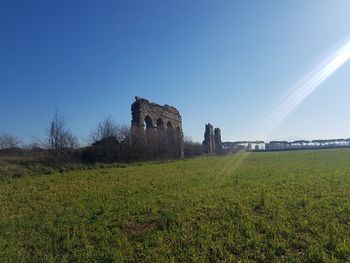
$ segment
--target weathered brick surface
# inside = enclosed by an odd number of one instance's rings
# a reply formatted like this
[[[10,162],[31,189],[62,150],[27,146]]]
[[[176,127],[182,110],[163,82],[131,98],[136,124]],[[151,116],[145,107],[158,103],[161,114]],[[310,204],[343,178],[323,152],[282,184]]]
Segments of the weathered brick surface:
[[[135,102],[131,105],[132,117],[132,127],[136,127],[146,129],[156,129],[173,130],[173,134],[180,138],[179,142],[181,145],[181,158],[184,155],[183,138],[182,121],[181,116],[178,110],[174,107],[167,105],[160,105],[149,101],[143,98],[135,97]],[[172,134],[171,132],[167,134]]]

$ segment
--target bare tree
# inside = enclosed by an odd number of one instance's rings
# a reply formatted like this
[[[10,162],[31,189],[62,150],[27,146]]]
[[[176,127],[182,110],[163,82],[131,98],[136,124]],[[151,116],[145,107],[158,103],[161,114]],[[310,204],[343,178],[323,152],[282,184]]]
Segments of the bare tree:
[[[110,119],[108,119],[98,124],[97,129],[91,133],[90,142],[92,145],[83,149],[81,155],[83,162],[129,162],[139,160],[162,159],[168,159],[179,158],[181,155],[181,144],[178,140],[182,140],[182,134],[173,129],[166,130],[151,128],[145,130],[141,127],[122,125],[118,125]],[[200,154],[202,146],[199,144],[192,143],[190,151],[191,150],[192,155]],[[105,133],[104,131],[109,131]]]
[[[62,155],[63,152],[70,149],[74,149],[78,147],[78,141],[76,137],[66,128],[66,122],[62,115],[61,117],[56,109],[51,120],[50,120],[46,138],[41,144],[44,148],[48,150],[56,156]]]
[[[89,138],[89,142],[91,143],[95,143],[104,139],[111,137],[116,137],[116,127],[117,125],[114,120],[109,117],[104,120],[98,123],[97,127],[93,130],[91,132]]]
[[[91,132],[87,141],[91,144],[101,141],[108,138],[113,138],[120,142],[125,141],[129,136],[130,138],[130,127],[126,125],[121,125],[116,122],[111,118],[109,117],[104,120],[98,123],[97,127],[93,130]]]
[[[185,156],[188,157],[197,156],[201,155],[205,152],[204,149],[203,145],[201,143],[193,141],[194,140],[190,137],[185,137],[184,140],[184,146]]]
[[[157,159],[166,159],[179,158],[181,155],[181,134],[177,130],[169,128],[165,130],[153,128],[149,128],[145,130],[141,127],[132,127],[132,144],[133,156],[136,160]]]
[[[123,124],[122,125],[118,125],[117,129],[117,133],[116,136],[119,142],[128,142],[131,138],[131,130],[130,126]]]
[[[0,136],[0,149],[13,149],[18,147],[21,145],[21,141],[16,137],[15,136],[8,133],[1,133]]]

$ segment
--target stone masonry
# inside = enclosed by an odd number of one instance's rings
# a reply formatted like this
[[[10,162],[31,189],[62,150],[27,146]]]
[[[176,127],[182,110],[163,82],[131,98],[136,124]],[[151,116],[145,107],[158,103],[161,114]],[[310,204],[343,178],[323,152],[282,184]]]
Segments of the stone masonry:
[[[221,130],[219,128],[215,128],[214,131],[214,143],[216,151],[221,150],[222,148],[221,134]]]
[[[180,156],[184,158],[184,144],[183,140],[182,119],[180,114],[178,110],[174,107],[167,105],[161,105],[154,103],[142,98],[136,96],[135,101],[131,106],[132,115],[132,119],[131,123],[133,128],[137,127],[143,130],[166,130],[170,134],[174,135],[178,139],[177,142],[181,148]]]
[[[207,153],[211,153],[216,152],[222,149],[221,132],[219,128],[217,128],[213,129],[213,126],[209,123],[205,125],[205,129],[203,145]]]

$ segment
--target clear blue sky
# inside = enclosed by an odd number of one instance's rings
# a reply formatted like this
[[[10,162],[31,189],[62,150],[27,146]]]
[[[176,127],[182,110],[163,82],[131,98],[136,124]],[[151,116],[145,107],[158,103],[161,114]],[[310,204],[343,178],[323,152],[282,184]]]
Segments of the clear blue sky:
[[[98,121],[110,116],[119,122],[129,124],[131,119],[130,107],[135,95],[163,104],[169,104],[178,108],[182,114],[184,133],[198,141],[202,140],[205,122],[221,127],[223,140],[266,139],[249,137],[250,132],[277,106],[281,98],[292,85],[321,62],[325,54],[350,34],[350,1],[346,0],[203,1],[182,0],[170,1],[86,1],[74,1],[54,0],[34,1],[0,0],[0,130],[12,133],[27,141],[43,135],[49,119],[56,107],[67,119],[67,123],[72,132],[81,137],[86,136]],[[344,65],[313,93],[274,130],[269,139],[350,137],[350,62]]]

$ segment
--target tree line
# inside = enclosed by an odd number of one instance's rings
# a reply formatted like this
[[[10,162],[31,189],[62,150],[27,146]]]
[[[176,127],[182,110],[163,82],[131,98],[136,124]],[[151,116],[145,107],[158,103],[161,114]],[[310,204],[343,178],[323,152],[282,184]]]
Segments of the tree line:
[[[180,138],[176,131],[166,130],[145,130],[141,127],[133,127],[123,124],[119,124],[109,117],[99,122],[94,129],[91,130],[87,138],[82,139],[85,146],[80,145],[78,137],[69,130],[66,119],[56,110],[48,122],[45,136],[39,139],[35,139],[31,144],[26,145],[17,137],[8,133],[0,133],[0,155],[31,155],[39,153],[51,162],[84,162],[88,163],[103,162],[107,163],[112,162],[127,162],[162,159],[172,159],[180,157],[181,147]],[[184,138],[184,150],[187,157],[199,155],[204,152],[202,144],[194,142],[189,138]]]

